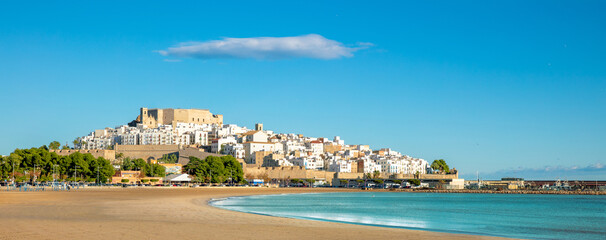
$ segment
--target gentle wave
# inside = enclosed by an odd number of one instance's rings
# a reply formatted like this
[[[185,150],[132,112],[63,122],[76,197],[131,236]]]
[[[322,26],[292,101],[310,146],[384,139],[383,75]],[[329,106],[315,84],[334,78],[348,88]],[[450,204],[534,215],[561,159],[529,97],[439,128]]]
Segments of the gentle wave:
[[[531,195],[454,194],[422,193],[379,193],[359,192],[357,193],[328,193],[261,195],[226,198],[222,200],[210,202],[211,206],[237,211],[272,216],[388,227],[507,237],[541,239],[606,239],[606,196],[576,196],[554,195],[545,196]]]

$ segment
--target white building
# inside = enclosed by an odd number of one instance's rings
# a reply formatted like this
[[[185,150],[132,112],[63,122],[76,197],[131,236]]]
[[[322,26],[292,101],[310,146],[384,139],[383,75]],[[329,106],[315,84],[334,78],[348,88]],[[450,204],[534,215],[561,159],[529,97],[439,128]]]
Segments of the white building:
[[[223,145],[224,147],[224,154],[231,155],[236,158],[239,159],[244,159],[245,157],[245,152],[243,144],[237,143],[230,143]]]
[[[265,132],[261,131],[250,131],[243,134],[242,135],[241,141],[242,143],[247,142],[268,142],[268,136]]]
[[[318,158],[298,157],[300,158],[296,158],[290,159],[290,162],[292,162],[294,166],[301,166],[306,168],[307,169],[319,170],[323,169],[324,165],[324,161],[322,159]]]
[[[328,166],[328,171],[339,172],[351,172],[352,168],[352,164],[357,164],[357,162],[341,160],[334,160],[336,161],[331,161],[329,167]]]
[[[312,141],[307,144],[309,148],[307,149],[313,153],[313,155],[319,155],[323,153],[323,148],[324,150],[323,143],[320,141]]]
[[[234,136],[227,136],[227,137],[216,139],[212,141],[211,146],[211,152],[216,153],[220,153],[221,149],[224,145],[231,144],[236,144],[237,142]]]
[[[194,144],[203,145],[208,145],[208,132],[207,132],[200,130],[195,130],[193,136],[194,134]]]
[[[245,158],[247,159],[251,157],[255,152],[259,151],[263,151],[274,152],[274,143],[266,142],[245,142],[247,143],[243,143],[245,154]]]

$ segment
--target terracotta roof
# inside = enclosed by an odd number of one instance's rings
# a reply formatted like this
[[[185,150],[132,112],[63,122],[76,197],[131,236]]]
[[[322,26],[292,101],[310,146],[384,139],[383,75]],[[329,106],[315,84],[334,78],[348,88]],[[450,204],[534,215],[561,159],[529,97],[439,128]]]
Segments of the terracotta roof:
[[[261,132],[259,131],[253,131],[255,130],[251,131],[241,134],[244,136],[248,135],[252,135],[258,132]]]
[[[244,144],[248,143],[263,144],[272,144],[272,145],[276,143],[268,142],[245,142]]]

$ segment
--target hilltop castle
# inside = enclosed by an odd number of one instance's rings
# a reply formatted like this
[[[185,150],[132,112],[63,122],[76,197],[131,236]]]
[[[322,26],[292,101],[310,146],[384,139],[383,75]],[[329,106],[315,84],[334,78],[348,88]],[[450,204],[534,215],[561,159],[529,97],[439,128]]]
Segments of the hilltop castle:
[[[177,122],[185,123],[206,124],[218,124],[220,127],[223,123],[223,115],[212,114],[208,109],[174,109],[170,108],[166,109],[156,109],[140,108],[140,114],[135,122],[143,124],[150,128],[155,128],[159,125],[176,125]]]

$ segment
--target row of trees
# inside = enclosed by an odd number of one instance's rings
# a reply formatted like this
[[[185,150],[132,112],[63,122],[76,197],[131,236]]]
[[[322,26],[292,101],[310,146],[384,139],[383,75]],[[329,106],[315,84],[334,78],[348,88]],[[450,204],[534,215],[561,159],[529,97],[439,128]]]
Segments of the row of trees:
[[[52,142],[48,145],[48,149],[58,150],[59,149],[71,149],[67,144],[67,142],[65,145],[61,146],[61,145],[58,141],[54,141]]]
[[[195,176],[196,181],[210,183],[223,183],[231,179],[232,182],[236,183],[240,183],[244,182],[243,171],[241,164],[232,156],[228,155],[219,157],[215,156],[207,156],[204,160],[194,157],[189,157],[190,160],[188,164],[184,166],[185,170],[191,175]]]
[[[121,170],[134,171],[141,171],[142,176],[157,177],[164,177],[166,171],[165,167],[158,164],[154,164],[148,163],[142,159],[135,159],[126,158],[122,159]]]
[[[178,154],[176,153],[173,153],[169,154],[164,154],[160,159],[159,157],[158,162],[167,163],[177,163],[178,161]]]
[[[72,181],[105,182],[113,176],[115,172],[113,167],[109,161],[101,157],[96,158],[89,154],[73,153],[67,156],[61,156],[53,152],[49,152],[48,146],[43,146],[38,148],[22,149],[17,149],[7,157],[0,157],[0,180],[7,181],[14,179],[18,182],[31,181],[51,181],[54,179]]]

